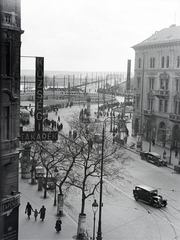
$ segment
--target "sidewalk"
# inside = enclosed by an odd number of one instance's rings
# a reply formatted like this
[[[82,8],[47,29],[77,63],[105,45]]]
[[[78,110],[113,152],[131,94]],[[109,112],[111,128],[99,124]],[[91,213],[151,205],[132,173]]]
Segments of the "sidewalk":
[[[69,213],[64,212],[64,216],[61,217],[62,225],[62,231],[56,234],[55,227],[55,223],[57,218],[56,211],[57,207],[53,206],[54,200],[48,193],[46,199],[43,198],[43,191],[37,191],[37,185],[31,185],[29,180],[19,178],[19,182],[21,195],[21,204],[19,208],[19,240],[32,240],[49,239],[47,240],[56,239],[70,240],[74,239],[77,231],[77,225],[68,214]],[[46,215],[44,221],[40,220],[39,215],[38,216],[37,221],[35,221],[33,211],[29,221],[26,213],[25,215],[25,208],[28,201],[32,205],[33,209],[37,209],[39,211],[43,204],[46,209]]]
[[[171,164],[169,164],[169,162],[170,150],[166,148],[159,146],[155,144],[155,146],[154,147],[151,143],[151,152],[155,152],[159,154],[160,154],[160,155],[163,160],[163,152],[165,149],[166,153],[167,167],[172,168],[174,171],[174,166],[177,165],[178,165],[178,158],[175,157],[175,155],[174,151],[172,151],[171,156]],[[130,146],[131,144],[131,142],[136,143],[137,140],[136,137],[131,136],[131,125],[132,127],[131,120],[128,124],[129,136],[127,141],[127,145]],[[149,142],[144,140],[142,142],[142,150],[145,151],[149,151]],[[131,150],[136,152],[136,148],[132,149]]]

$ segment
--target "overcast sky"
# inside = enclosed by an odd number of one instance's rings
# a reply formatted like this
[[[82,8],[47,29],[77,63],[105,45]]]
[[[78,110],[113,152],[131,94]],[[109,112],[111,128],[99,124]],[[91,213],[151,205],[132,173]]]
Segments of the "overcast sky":
[[[131,58],[132,62],[131,70],[134,71],[134,51],[131,47],[149,37],[156,32],[173,24],[180,25],[180,0],[21,0],[21,28],[25,31],[22,38],[21,56],[40,56],[45,58],[45,70],[68,71],[88,71],[119,72],[127,70],[127,60]],[[22,58],[22,69],[34,69],[34,59],[26,58]]]

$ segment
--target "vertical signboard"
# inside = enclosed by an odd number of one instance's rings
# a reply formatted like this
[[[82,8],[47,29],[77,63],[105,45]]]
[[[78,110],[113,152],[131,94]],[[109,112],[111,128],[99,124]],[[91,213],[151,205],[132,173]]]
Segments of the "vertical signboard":
[[[36,87],[35,104],[35,132],[41,132],[44,130],[42,129],[43,123],[43,92],[44,74],[44,57],[36,57],[36,75],[35,73],[36,81]]]
[[[35,131],[21,131],[20,136],[20,141],[57,141],[58,137],[58,131],[43,131],[43,98],[44,78],[44,57],[36,57],[36,67],[35,74],[36,82],[35,101]]]

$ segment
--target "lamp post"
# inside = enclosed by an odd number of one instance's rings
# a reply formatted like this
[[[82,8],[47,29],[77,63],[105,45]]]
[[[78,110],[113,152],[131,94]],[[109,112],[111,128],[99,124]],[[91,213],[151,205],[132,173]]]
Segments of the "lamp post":
[[[55,173],[59,172],[58,171],[57,167],[55,167],[54,172],[54,178],[55,184],[55,188],[54,201],[54,206],[58,205],[56,203],[56,197],[57,199],[56,194],[56,184]]]
[[[102,143],[102,149],[100,165],[100,190],[99,207],[99,218],[98,227],[97,238],[95,239],[99,240],[102,240],[102,236],[101,223],[102,207],[102,195],[103,179],[103,166],[104,150],[105,133],[106,121],[108,119],[112,117],[107,117],[103,122],[102,138],[100,140],[100,134],[95,134],[95,142],[99,144],[100,143]]]
[[[92,205],[92,209],[94,214],[94,219],[93,232],[93,240],[95,240],[95,222],[96,218],[95,218],[97,210],[98,210],[98,203],[96,201],[96,199],[95,199]]]
[[[102,207],[102,194],[103,178],[103,162],[104,146],[104,131],[105,133],[104,127],[104,123],[103,125],[102,140],[102,149],[101,162],[100,183],[100,193],[99,208],[99,220],[98,225],[97,240],[102,240],[102,236],[101,223]]]

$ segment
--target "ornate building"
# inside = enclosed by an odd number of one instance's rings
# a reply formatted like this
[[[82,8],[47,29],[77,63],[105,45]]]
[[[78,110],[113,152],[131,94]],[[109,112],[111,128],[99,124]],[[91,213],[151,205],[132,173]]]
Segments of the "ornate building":
[[[20,95],[20,58],[21,36],[22,32],[21,27],[21,23],[20,0],[2,0],[1,3],[1,71],[1,110],[0,108],[1,116],[0,128],[1,150],[1,156],[0,160],[1,164],[1,215],[0,217],[1,239],[18,239],[18,220],[20,199],[19,188],[19,129]]]
[[[175,148],[180,148],[180,139],[180,96],[180,26],[173,25],[168,28],[163,29],[157,32],[142,42],[132,47],[135,51],[135,66],[134,89],[134,110],[132,126],[132,133],[135,137],[139,133],[143,134],[143,138],[150,141],[154,140],[157,143],[164,145],[171,146]]]

